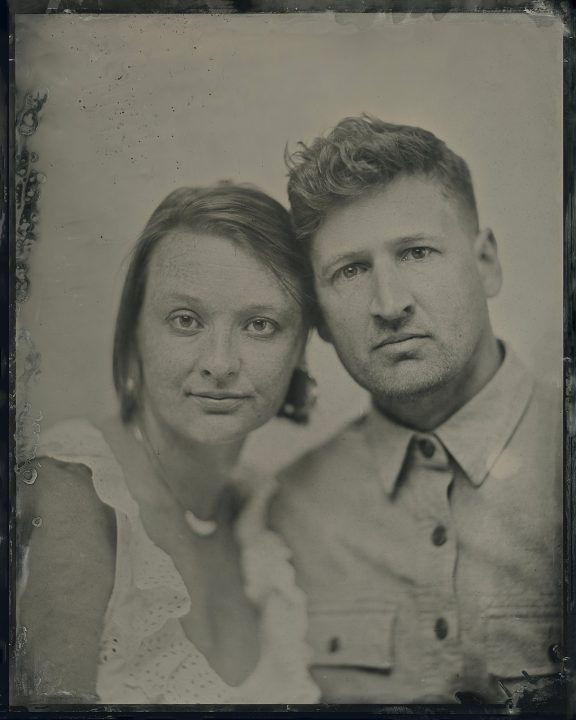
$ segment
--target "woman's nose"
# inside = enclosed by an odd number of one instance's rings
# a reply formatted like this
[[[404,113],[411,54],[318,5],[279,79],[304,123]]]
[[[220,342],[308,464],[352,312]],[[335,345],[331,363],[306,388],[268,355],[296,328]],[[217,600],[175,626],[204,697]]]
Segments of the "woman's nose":
[[[240,358],[229,332],[222,332],[220,333],[214,333],[210,338],[206,338],[206,341],[199,359],[199,373],[205,377],[210,377],[217,381],[221,381],[229,379],[238,373],[240,366]]]

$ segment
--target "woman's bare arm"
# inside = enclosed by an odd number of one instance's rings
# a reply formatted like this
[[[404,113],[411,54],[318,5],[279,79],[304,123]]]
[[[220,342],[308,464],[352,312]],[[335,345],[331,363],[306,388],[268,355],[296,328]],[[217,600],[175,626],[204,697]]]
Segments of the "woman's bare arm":
[[[42,459],[37,481],[31,486],[24,485],[19,488],[20,522],[23,529],[32,528],[27,553],[27,581],[17,609],[22,647],[18,661],[21,702],[96,702],[95,695],[99,645],[105,612],[113,586],[115,565],[115,524],[112,510],[100,501],[94,490],[89,469],[82,465],[61,463],[50,459]]]

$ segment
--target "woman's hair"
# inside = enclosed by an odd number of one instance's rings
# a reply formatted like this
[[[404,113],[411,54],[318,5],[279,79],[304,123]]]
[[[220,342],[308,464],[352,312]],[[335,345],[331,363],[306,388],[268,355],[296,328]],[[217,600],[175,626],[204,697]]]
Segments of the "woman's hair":
[[[159,242],[174,230],[184,230],[225,237],[246,247],[274,273],[280,283],[300,305],[307,322],[312,313],[312,278],[308,263],[302,250],[296,244],[289,214],[281,204],[256,188],[224,181],[208,187],[184,187],[171,192],[153,213],[133,249],[121,297],[115,330],[113,356],[113,373],[114,383],[120,402],[122,419],[126,422],[131,419],[138,406],[137,378],[133,378],[134,362],[139,362],[137,342],[137,329],[146,289],[148,266],[152,255]]]
[[[478,221],[475,197],[469,170],[465,162],[432,133],[421,128],[387,123],[367,115],[345,118],[325,137],[318,137],[308,146],[300,142],[298,150],[291,155],[286,152],[286,160],[289,170],[288,192],[296,235],[301,242],[308,244],[330,211],[371,191],[384,187],[401,176],[421,176],[436,181],[449,199],[457,201],[473,229],[477,231]]]

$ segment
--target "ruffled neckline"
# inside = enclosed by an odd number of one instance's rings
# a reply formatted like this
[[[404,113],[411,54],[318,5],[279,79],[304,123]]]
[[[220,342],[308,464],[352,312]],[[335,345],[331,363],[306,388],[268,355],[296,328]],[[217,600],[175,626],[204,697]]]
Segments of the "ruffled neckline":
[[[102,672],[112,655],[114,659],[107,673],[110,683],[119,681],[114,676],[123,665],[132,667],[124,682],[150,696],[151,679],[146,656],[161,630],[170,647],[165,667],[154,675],[155,697],[162,697],[164,702],[184,702],[178,689],[170,700],[171,674],[191,660],[199,672],[212,675],[216,698],[228,698],[221,702],[254,702],[254,696],[262,696],[266,683],[261,677],[282,666],[294,676],[298,667],[301,671],[298,684],[300,697],[290,696],[288,702],[315,702],[319,693],[306,672],[312,653],[305,641],[307,623],[304,594],[297,586],[288,548],[266,523],[268,501],[277,489],[276,480],[246,466],[240,468],[234,479],[244,501],[235,522],[235,533],[238,541],[246,595],[260,609],[260,657],[248,677],[239,686],[231,686],[221,679],[186,634],[180,620],[190,611],[191,599],[184,581],[170,556],[149,537],[140,518],[140,507],[129,491],[122,468],[101,431],[86,420],[74,420],[62,423],[46,436],[39,453],[68,462],[78,462],[91,467],[95,490],[102,501],[124,515],[130,526],[130,567],[132,584],[138,595],[132,597],[129,617],[120,622],[115,597],[117,584],[110,600],[105,622]],[[280,638],[275,627],[279,622],[292,624],[289,634]],[[280,702],[275,697],[258,702]],[[288,612],[292,616],[278,620]]]

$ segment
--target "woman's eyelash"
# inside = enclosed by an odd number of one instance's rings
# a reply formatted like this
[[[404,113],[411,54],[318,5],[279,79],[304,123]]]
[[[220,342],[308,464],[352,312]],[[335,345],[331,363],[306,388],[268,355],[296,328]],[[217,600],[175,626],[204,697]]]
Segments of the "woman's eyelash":
[[[168,323],[177,330],[194,330],[201,327],[201,322],[192,312],[180,311],[172,312],[168,317]]]
[[[251,327],[254,333],[262,337],[268,337],[273,335],[280,329],[278,323],[268,318],[253,318],[244,326],[248,329]]]

